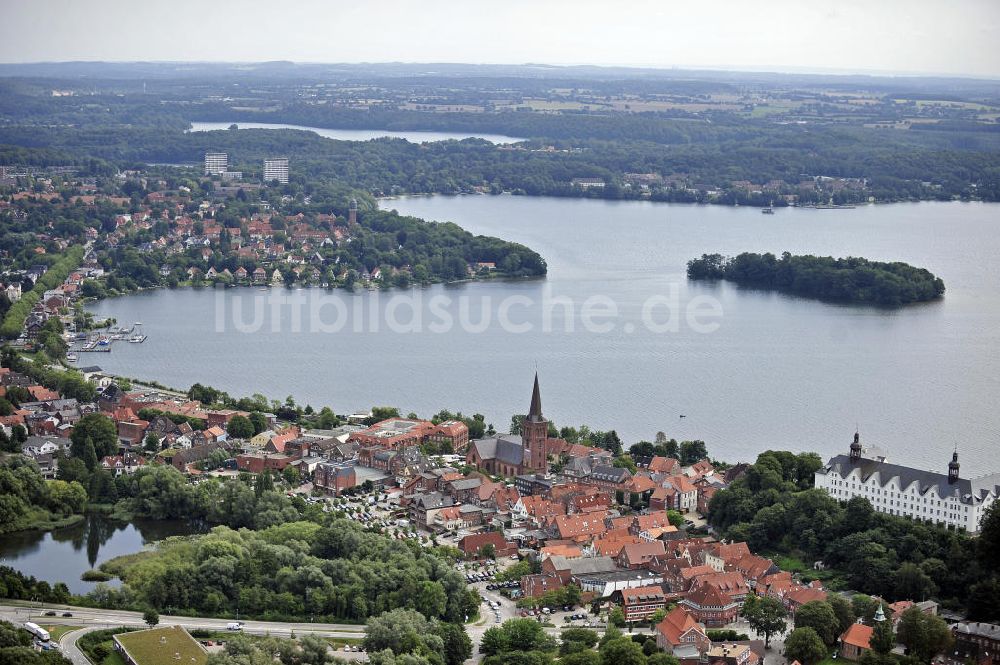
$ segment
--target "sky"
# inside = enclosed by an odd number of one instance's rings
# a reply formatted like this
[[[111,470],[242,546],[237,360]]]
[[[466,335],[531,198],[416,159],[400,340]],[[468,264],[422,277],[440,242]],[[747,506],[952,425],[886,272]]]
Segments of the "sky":
[[[422,62],[583,64],[847,73],[944,74],[1000,78],[1000,0],[666,0],[215,0],[0,0],[0,62],[23,62],[82,60],[139,61],[175,61]]]

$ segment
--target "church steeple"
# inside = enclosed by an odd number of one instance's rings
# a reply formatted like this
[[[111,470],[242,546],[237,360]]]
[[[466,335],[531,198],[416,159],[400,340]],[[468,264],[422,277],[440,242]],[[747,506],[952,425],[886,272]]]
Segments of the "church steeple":
[[[862,447],[860,440],[859,432],[856,431],[850,447],[850,461],[853,463],[860,461],[862,453]]]
[[[538,375],[536,370],[534,379],[534,383],[530,406],[527,418],[532,422],[540,422],[544,420],[542,413]]]
[[[542,411],[538,376],[536,371],[534,381],[530,408],[522,428],[522,442],[525,449],[525,462],[532,471],[546,473],[548,468],[548,461],[546,445],[548,438],[548,423],[542,415]]]
[[[953,454],[952,460],[948,466],[948,474],[949,484],[958,481],[960,468],[958,458],[957,447]]]

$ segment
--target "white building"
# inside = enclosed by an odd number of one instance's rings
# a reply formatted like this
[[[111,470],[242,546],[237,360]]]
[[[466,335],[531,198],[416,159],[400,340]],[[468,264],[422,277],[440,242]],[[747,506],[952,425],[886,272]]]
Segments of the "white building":
[[[264,182],[272,182],[274,179],[283,184],[287,184],[289,177],[289,161],[287,157],[265,159],[263,163],[263,178]]]
[[[815,485],[840,501],[847,501],[854,497],[864,497],[880,512],[948,525],[974,533],[978,532],[983,513],[1000,495],[1000,473],[972,479],[959,478],[958,452],[954,453],[946,475],[888,463],[883,456],[866,457],[856,433],[848,455],[837,455],[815,473]]]
[[[228,157],[227,153],[221,153],[211,152],[205,154],[204,161],[204,171],[205,175],[220,175],[228,170]]]

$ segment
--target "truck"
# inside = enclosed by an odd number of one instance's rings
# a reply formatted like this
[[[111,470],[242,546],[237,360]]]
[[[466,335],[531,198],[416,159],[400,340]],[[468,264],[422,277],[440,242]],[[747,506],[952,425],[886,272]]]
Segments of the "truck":
[[[50,640],[50,636],[49,632],[33,622],[26,622],[23,627],[27,630],[39,640],[43,642],[47,642]]]

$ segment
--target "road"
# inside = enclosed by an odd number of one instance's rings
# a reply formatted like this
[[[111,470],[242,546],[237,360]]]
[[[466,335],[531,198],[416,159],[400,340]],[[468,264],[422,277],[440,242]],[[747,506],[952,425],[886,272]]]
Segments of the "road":
[[[25,606],[0,605],[0,618],[20,624],[27,621],[96,628],[105,628],[121,626],[143,627],[142,613],[136,612],[55,605]],[[302,622],[283,622],[241,621],[245,632],[262,635],[267,634],[281,636],[311,634],[327,637],[357,638],[363,636],[364,626],[351,624],[333,624]],[[160,623],[166,625],[180,625],[190,630],[197,629],[226,630],[231,620],[223,619],[160,615]],[[43,611],[52,610],[58,612],[56,617],[44,616]],[[72,617],[60,616],[67,611],[72,612]]]

